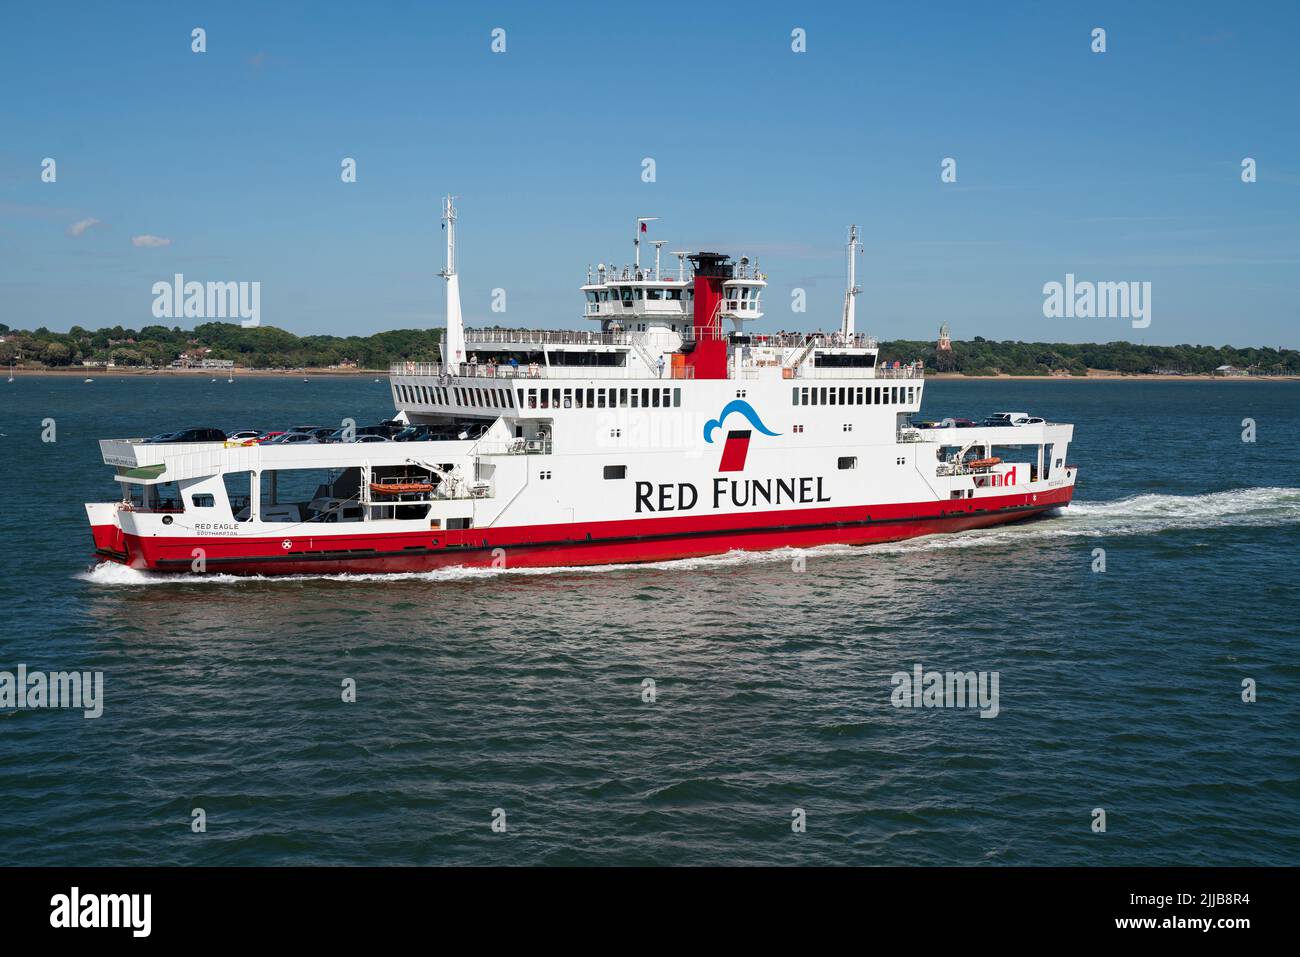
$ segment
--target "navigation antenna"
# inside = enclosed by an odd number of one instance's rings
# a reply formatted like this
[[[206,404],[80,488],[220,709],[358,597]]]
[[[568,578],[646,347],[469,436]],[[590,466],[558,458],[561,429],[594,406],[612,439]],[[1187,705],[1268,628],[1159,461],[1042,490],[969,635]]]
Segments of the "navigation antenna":
[[[687,251],[672,251],[672,255],[676,256],[678,260],[678,282],[685,282],[685,258],[691,254]]]
[[[640,269],[640,236],[644,229],[644,224],[652,221],[656,221],[659,217],[637,217],[634,238],[635,260],[635,268],[638,273]]]

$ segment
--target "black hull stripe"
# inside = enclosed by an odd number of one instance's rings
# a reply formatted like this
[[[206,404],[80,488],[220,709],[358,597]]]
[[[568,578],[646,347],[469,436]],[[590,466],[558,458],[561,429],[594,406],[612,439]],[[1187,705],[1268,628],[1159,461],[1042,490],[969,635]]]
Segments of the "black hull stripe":
[[[939,515],[795,525],[780,525],[639,535],[558,539],[493,545],[485,540],[479,545],[449,546],[438,548],[407,548],[391,551],[357,550],[353,552],[289,552],[284,555],[206,558],[205,565],[300,562],[330,562],[368,560],[394,557],[488,551],[498,547],[506,550],[589,545],[624,544],[664,540],[748,535],[781,532],[815,531],[920,522],[935,522],[963,518],[1035,512],[1061,507],[1067,503],[1049,503],[1041,505],[1015,506],[990,511],[985,509],[948,512]],[[192,559],[160,559],[155,564],[160,567],[191,566]]]

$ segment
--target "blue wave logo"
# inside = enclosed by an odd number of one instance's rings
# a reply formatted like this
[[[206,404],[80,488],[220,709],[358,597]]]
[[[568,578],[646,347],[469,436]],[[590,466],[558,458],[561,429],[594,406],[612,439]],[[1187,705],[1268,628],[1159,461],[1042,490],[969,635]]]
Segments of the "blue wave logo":
[[[712,435],[732,413],[737,413],[743,416],[753,428],[765,435],[774,437],[780,434],[770,430],[764,425],[755,409],[747,401],[736,399],[728,403],[723,409],[718,418],[710,420],[704,426],[703,435],[705,442],[711,444],[713,440]]]

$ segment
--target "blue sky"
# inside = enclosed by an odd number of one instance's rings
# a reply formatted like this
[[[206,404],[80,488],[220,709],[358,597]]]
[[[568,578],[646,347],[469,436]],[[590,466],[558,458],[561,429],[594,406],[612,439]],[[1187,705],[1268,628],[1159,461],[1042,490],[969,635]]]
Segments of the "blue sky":
[[[863,234],[858,327],[887,338],[932,338],[943,320],[962,338],[1300,346],[1300,156],[1293,43],[1300,20],[1295,3],[866,4],[478,4],[7,4],[0,44],[0,321],[23,328],[151,324],[152,283],[172,277],[262,282],[262,322],[302,333],[351,334],[442,323],[440,195],[459,194],[462,285],[467,322],[583,329],[578,290],[588,263],[629,260],[634,217],[660,216],[649,232],[668,246],[755,254],[769,275],[766,328],[827,329],[839,322],[846,224],[857,222]],[[1044,319],[1042,286],[1070,272],[1080,280],[1152,282],[1152,325],[1141,331],[1118,319]],[[357,159],[358,183],[340,182],[342,157]],[[192,27],[206,28],[208,53],[190,52]],[[793,286],[807,289],[808,312],[789,311]],[[57,159],[57,183],[40,182],[42,158]],[[507,289],[507,313],[490,312],[492,288]],[[957,159],[957,183],[939,181],[944,157]],[[1107,52],[1091,53],[1091,29],[1107,29]],[[1257,160],[1258,182],[1241,183],[1240,161]],[[506,53],[490,52],[492,28],[506,29]],[[807,30],[807,53],[791,52],[793,28]],[[642,158],[655,158],[657,182],[641,182]],[[145,235],[170,240],[164,247],[132,244]]]

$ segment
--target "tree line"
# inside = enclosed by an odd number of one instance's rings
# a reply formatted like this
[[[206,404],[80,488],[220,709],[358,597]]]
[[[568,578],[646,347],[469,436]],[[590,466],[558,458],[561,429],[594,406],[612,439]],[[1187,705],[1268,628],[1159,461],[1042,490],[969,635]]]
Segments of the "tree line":
[[[238,367],[259,369],[324,368],[350,362],[363,369],[383,370],[395,361],[438,361],[442,329],[401,329],[360,336],[300,336],[268,325],[246,328],[237,323],[208,322],[189,330],[153,324],[136,330],[116,325],[92,331],[76,325],[63,334],[42,327],[31,331],[13,330],[0,322],[0,363],[53,368],[79,366],[84,362],[113,362],[118,366],[164,368],[183,354],[233,360]],[[988,340],[978,336],[968,341],[953,341],[951,350],[937,350],[935,342],[898,340],[880,342],[880,361],[924,361],[928,369],[974,376],[1085,374],[1089,368],[1125,373],[1210,373],[1223,364],[1280,374],[1300,374],[1300,352],[1288,349],[1197,345],[1153,346],[1120,341],[1080,344]]]

